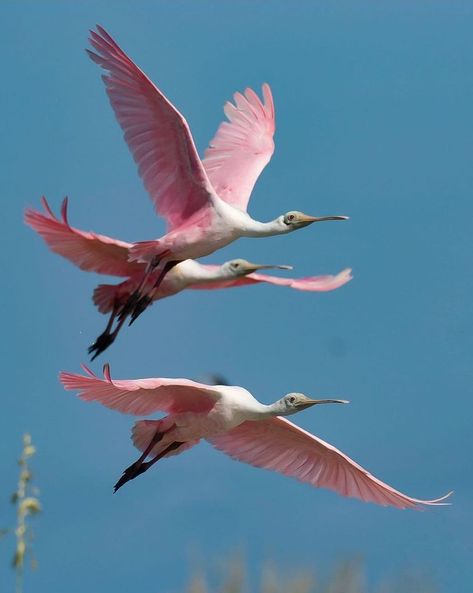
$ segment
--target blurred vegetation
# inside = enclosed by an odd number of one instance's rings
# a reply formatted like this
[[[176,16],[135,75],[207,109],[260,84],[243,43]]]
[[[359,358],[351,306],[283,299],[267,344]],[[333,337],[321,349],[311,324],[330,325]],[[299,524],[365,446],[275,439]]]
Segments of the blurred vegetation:
[[[227,566],[217,585],[209,585],[207,577],[203,570],[196,571],[187,588],[186,593],[437,593],[437,589],[425,574],[406,572],[399,575],[392,581],[371,588],[367,586],[362,562],[358,560],[351,560],[338,563],[330,574],[324,578],[318,578],[312,573],[305,571],[291,577],[284,575],[272,564],[267,564],[262,570],[259,587],[251,589],[248,584],[247,573],[244,562],[239,559],[233,559]]]
[[[293,576],[283,573],[273,564],[269,563],[264,566],[257,587],[249,587],[245,563],[240,556],[221,565],[220,578],[209,579],[203,568],[195,571],[184,593],[438,593],[438,589],[425,574],[413,572],[405,572],[399,575],[393,580],[384,582],[376,587],[368,587],[365,576],[362,562],[358,560],[339,562],[329,574],[323,578],[309,571],[299,571]],[[11,502],[16,508],[16,528],[0,528],[0,538],[10,535],[15,535],[16,543],[12,563],[16,576],[16,593],[22,593],[25,568],[28,560],[32,569],[37,567],[33,546],[34,533],[29,520],[42,511],[38,492],[32,481],[31,461],[36,452],[30,434],[24,434],[21,456],[18,461],[19,473],[17,488],[11,497]]]
[[[12,534],[16,537],[15,551],[12,560],[12,566],[16,574],[16,593],[23,593],[23,580],[26,563],[29,559],[32,570],[37,567],[37,561],[34,554],[33,545],[34,533],[29,520],[41,511],[41,505],[39,499],[39,491],[33,484],[32,480],[31,461],[36,452],[30,434],[24,434],[23,439],[23,445],[21,455],[18,461],[19,469],[19,476],[16,490],[11,496],[11,502],[16,508],[16,527],[11,529],[5,528],[0,530],[0,537]]]

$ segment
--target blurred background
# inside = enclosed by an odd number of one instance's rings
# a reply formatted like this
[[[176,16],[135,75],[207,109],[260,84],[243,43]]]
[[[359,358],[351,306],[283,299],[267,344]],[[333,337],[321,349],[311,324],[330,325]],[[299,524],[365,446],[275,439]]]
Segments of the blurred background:
[[[360,559],[368,591],[418,570],[443,593],[465,592],[471,580],[473,479],[471,450],[472,376],[472,263],[471,250],[473,125],[473,3],[466,1],[351,1],[173,2],[1,2],[0,37],[3,70],[0,97],[3,303],[0,528],[16,523],[9,496],[15,488],[22,433],[31,431],[35,444],[34,475],[44,512],[35,521],[37,572],[26,577],[25,590],[44,593],[66,587],[68,592],[183,591],[198,566],[214,575],[223,560],[241,550],[250,589],[254,591],[269,560],[280,575],[331,574],[346,559]],[[268,285],[223,291],[190,291],[154,305],[92,368],[109,361],[115,378],[166,376],[200,378],[214,372],[251,390],[258,399],[268,403],[291,391],[350,399],[350,407],[325,406],[298,416],[297,422],[347,453],[379,477],[414,497],[433,498],[454,489],[453,506],[417,512],[378,508],[231,461],[205,444],[157,467],[113,496],[112,487],[122,470],[137,456],[128,437],[133,419],[81,401],[63,391],[56,378],[60,369],[78,371],[87,348],[107,321],[92,307],[91,294],[100,277],[82,272],[54,254],[21,222],[25,206],[37,207],[43,193],[56,211],[67,193],[71,225],[131,241],[155,238],[165,230],[144,190],[105,95],[98,68],[86,57],[87,33],[97,23],[102,24],[186,116],[201,154],[223,117],[222,106],[236,91],[270,82],[276,103],[276,153],[255,188],[249,212],[264,221],[288,210],[350,215],[349,223],[318,225],[287,237],[240,241],[207,259],[216,264],[235,257],[294,265],[296,275],[327,274],[352,266],[355,280],[332,293],[310,295]],[[12,590],[14,577],[8,564],[14,540],[0,541],[0,579],[2,591]]]

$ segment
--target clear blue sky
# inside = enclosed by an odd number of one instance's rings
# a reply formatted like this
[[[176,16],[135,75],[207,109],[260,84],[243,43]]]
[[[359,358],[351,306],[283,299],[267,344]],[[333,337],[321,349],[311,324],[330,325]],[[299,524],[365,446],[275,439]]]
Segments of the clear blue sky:
[[[473,4],[459,1],[273,2],[3,2],[0,8],[2,62],[1,119],[3,320],[0,525],[14,521],[6,499],[15,484],[21,433],[30,430],[39,449],[34,471],[45,509],[36,527],[40,570],[27,580],[27,590],[46,593],[66,587],[68,592],[177,591],[198,557],[210,567],[237,548],[245,549],[253,573],[266,557],[285,567],[327,570],[339,557],[363,556],[371,583],[411,566],[429,572],[445,593],[463,593],[471,580],[473,484],[471,446],[472,380],[472,304]],[[216,263],[234,257],[293,264],[298,275],[332,273],[351,266],[356,279],[335,293],[316,295],[263,286],[224,292],[186,293],[152,307],[93,368],[108,360],[116,377],[169,376],[199,377],[210,371],[219,372],[269,403],[291,390],[350,398],[351,406],[309,410],[296,420],[345,451],[380,477],[415,497],[437,497],[454,488],[453,506],[420,513],[377,508],[233,462],[204,444],[158,467],[113,496],[112,487],[121,470],[137,455],[128,438],[133,419],[79,401],[57,383],[59,369],[78,370],[89,344],[106,321],[94,309],[89,297],[99,278],[82,272],[52,253],[22,222],[22,211],[45,194],[56,210],[64,194],[70,196],[70,221],[75,225],[132,241],[157,237],[164,229],[144,191],[103,90],[98,69],[85,55],[87,32],[97,22],[104,25],[185,114],[201,152],[222,119],[222,106],[235,90],[271,83],[277,110],[276,154],[256,186],[250,212],[264,221],[293,208],[316,214],[348,214],[350,223],[319,225],[284,238],[240,241],[210,259]],[[1,543],[0,580],[11,583],[6,544]]]

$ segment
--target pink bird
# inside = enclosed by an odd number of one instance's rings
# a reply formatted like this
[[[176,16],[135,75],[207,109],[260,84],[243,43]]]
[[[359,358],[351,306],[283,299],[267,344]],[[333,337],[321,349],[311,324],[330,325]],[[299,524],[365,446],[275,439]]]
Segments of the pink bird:
[[[97,26],[97,32],[91,31],[90,43],[97,53],[88,50],[89,56],[107,72],[103,78],[110,101],[129,147],[138,166],[139,172],[159,214],[167,220],[168,233],[156,240],[135,243],[130,249],[130,260],[146,263],[147,267],[139,285],[120,312],[120,326],[129,314],[132,323],[152,301],[161,281],[169,270],[179,262],[208,255],[241,237],[265,237],[288,233],[316,222],[331,220],[346,220],[345,216],[309,216],[297,211],[291,211],[270,222],[259,222],[250,217],[246,211],[253,186],[274,151],[273,137],[275,129],[274,105],[269,85],[263,85],[264,104],[252,89],[234,95],[235,105],[227,103],[224,110],[229,121],[221,124],[202,161],[199,157],[187,122],[175,107],[121,49],[102,27]]]
[[[273,470],[315,486],[331,489],[342,495],[397,508],[417,508],[422,505],[440,505],[449,495],[433,500],[423,500],[410,497],[398,491],[375,477],[336,448],[283,418],[318,404],[335,403],[349,403],[345,400],[331,399],[314,400],[300,393],[289,393],[271,405],[265,405],[256,400],[250,392],[239,386],[206,385],[186,379],[151,378],[132,380],[112,380],[109,365],[104,365],[104,379],[98,377],[85,367],[86,376],[64,372],[59,375],[65,390],[77,391],[80,398],[86,401],[96,401],[111,409],[124,413],[139,416],[162,412],[169,414],[158,420],[141,420],[135,423],[131,434],[134,444],[142,453],[138,460],[125,470],[115,487],[115,491],[129,481],[146,471],[162,458],[181,453],[204,439],[233,458],[257,467]]]
[[[105,314],[111,313],[106,329],[89,349],[94,359],[102,350],[101,345],[105,344],[109,345],[115,340],[117,329],[112,330],[116,316],[139,285],[146,268],[145,264],[129,260],[128,256],[133,244],[90,232],[84,232],[69,225],[67,210],[67,197],[62,203],[60,219],[55,216],[44,196],[42,202],[45,213],[28,208],[25,213],[25,222],[41,236],[52,251],[66,258],[83,270],[104,274],[125,277],[125,281],[117,285],[101,284],[95,289],[93,299],[100,312]],[[166,276],[160,286],[153,293],[153,300],[158,300],[178,293],[187,288],[204,288],[213,289],[264,283],[286,286],[299,290],[323,292],[333,290],[348,282],[352,278],[350,269],[346,269],[335,275],[316,276],[301,278],[284,278],[255,273],[258,270],[270,268],[290,269],[290,266],[279,266],[254,264],[241,259],[236,259],[220,265],[204,265],[192,260],[185,260],[176,265]],[[147,284],[153,283],[151,278]]]

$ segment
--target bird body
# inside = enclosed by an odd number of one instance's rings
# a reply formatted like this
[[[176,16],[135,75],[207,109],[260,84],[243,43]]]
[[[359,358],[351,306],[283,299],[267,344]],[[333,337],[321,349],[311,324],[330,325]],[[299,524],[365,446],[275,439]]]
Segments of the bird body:
[[[147,265],[129,260],[129,254],[133,244],[96,233],[83,231],[70,225],[68,214],[68,201],[65,197],[61,207],[61,218],[56,216],[43,196],[42,201],[44,212],[31,209],[25,211],[25,222],[39,234],[53,252],[64,257],[83,270],[103,274],[125,277],[125,281],[117,285],[101,284],[94,291],[94,302],[101,313],[110,313],[115,308],[123,306],[139,285]],[[268,268],[290,269],[290,266],[282,266],[251,264],[245,260],[238,259],[219,265],[202,264],[194,260],[183,260],[170,270],[158,288],[153,293],[153,302],[176,294],[187,288],[204,288],[213,289],[264,283],[286,286],[299,290],[323,292],[333,290],[343,285],[352,278],[350,269],[346,269],[335,275],[312,276],[301,278],[287,278],[258,273],[258,270]],[[152,289],[156,275],[149,275],[145,288]]]
[[[442,505],[447,496],[432,500],[423,500],[410,497],[381,481],[336,448],[290,422],[285,417],[318,404],[349,403],[344,400],[334,399],[314,400],[300,393],[289,393],[269,406],[261,403],[247,390],[239,386],[207,385],[184,379],[153,379],[119,380],[112,379],[109,367],[105,364],[103,380],[84,367],[86,375],[61,372],[60,379],[66,390],[77,391],[80,398],[86,401],[96,401],[111,409],[138,416],[148,415],[160,411],[168,415],[159,420],[141,420],[135,423],[132,433],[133,442],[142,453],[141,457],[126,469],[115,486],[116,490],[148,469],[162,458],[182,452],[204,439],[233,458],[261,468],[271,469],[318,487],[326,487],[346,496],[355,497],[365,501],[402,508],[417,508],[423,505]]]
[[[274,104],[269,84],[262,85],[263,101],[251,88],[234,95],[234,103],[227,102],[223,110],[228,120],[221,123],[202,160],[198,155],[189,126],[182,115],[142,71],[121,49],[106,31],[99,26],[91,33],[90,42],[95,51],[87,50],[91,59],[107,72],[103,78],[111,104],[144,183],[158,213],[166,219],[167,229],[166,234],[155,240],[130,243],[70,228],[67,219],[67,201],[62,205],[63,225],[53,214],[44,199],[47,217],[30,210],[26,212],[25,221],[41,234],[52,250],[70,259],[82,269],[130,278],[114,290],[101,287],[97,295],[108,297],[104,310],[113,312],[105,330],[88,349],[94,358],[111,345],[128,317],[131,323],[154,301],[176,293],[189,285],[179,271],[162,287],[162,283],[180,262],[208,255],[242,237],[267,237],[291,232],[317,222],[329,220],[345,220],[345,216],[310,216],[298,211],[291,211],[268,222],[256,221],[246,212],[251,193],[260,174],[273,155],[275,123]],[[303,280],[296,287],[302,290],[332,290],[322,283]],[[345,270],[335,283],[325,284],[334,288],[349,280]],[[220,277],[219,287],[232,285],[222,283],[226,278]],[[199,280],[195,286],[212,283]],[[274,281],[269,277],[258,281]],[[276,277],[274,283],[281,284]]]
[[[106,73],[103,78],[111,105],[124,133],[124,137],[137,164],[139,172],[159,214],[167,220],[168,232],[158,239],[134,243],[129,252],[130,260],[146,263],[147,267],[139,285],[120,312],[121,319],[130,315],[132,323],[153,300],[161,282],[172,267],[179,261],[206,256],[242,237],[264,237],[288,233],[313,223],[328,220],[345,220],[345,216],[313,217],[294,210],[265,223],[252,219],[247,212],[248,201],[255,182],[274,151],[273,137],[275,129],[274,105],[269,85],[263,85],[263,103],[252,89],[234,95],[235,104],[227,103],[224,110],[229,121],[221,124],[202,161],[198,155],[190,129],[184,117],[126,54],[103,28],[98,26],[96,31],[91,31],[90,42],[95,51],[87,50],[89,55]],[[149,290],[147,279],[158,269],[154,284]]]
[[[155,257],[159,258],[162,262],[187,259],[195,259],[209,255],[242,237],[267,237],[285,234],[294,231],[295,227],[284,223],[284,217],[279,217],[273,221],[263,222],[255,220],[247,213],[227,203],[214,194],[211,198],[211,207],[203,212],[198,212],[181,226],[171,231],[159,239],[135,243],[130,250],[130,260],[148,263]],[[311,222],[316,222],[308,219],[315,218],[302,215]]]

